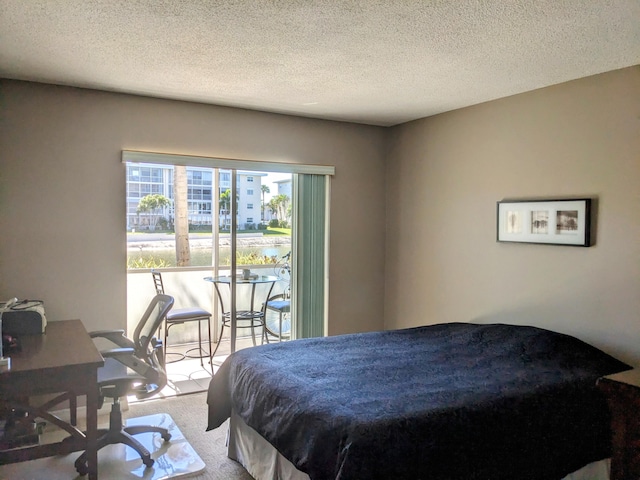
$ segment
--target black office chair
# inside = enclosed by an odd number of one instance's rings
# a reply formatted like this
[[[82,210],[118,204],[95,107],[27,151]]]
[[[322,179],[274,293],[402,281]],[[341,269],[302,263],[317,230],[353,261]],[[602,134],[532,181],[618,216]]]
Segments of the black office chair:
[[[91,338],[105,338],[119,347],[100,352],[105,360],[104,366],[98,369],[98,387],[101,407],[105,397],[113,399],[108,430],[100,430],[97,445],[98,450],[106,445],[122,443],[131,447],[138,453],[146,467],[151,467],[154,463],[149,451],[132,435],[149,432],[157,432],[167,442],[171,437],[167,429],[155,426],[134,426],[124,427],[120,405],[120,398],[129,394],[135,394],[138,399],[148,398],[161,390],[167,383],[162,347],[162,343],[153,336],[172,307],[174,302],[172,297],[165,295],[155,295],[134,331],[133,340],[124,336],[124,330],[106,330],[90,332]],[[88,469],[85,451],[75,462],[76,471],[81,475],[85,475]]]
[[[196,350],[199,352],[197,356],[200,360],[202,366],[204,367],[203,357],[207,357],[211,360],[212,345],[211,342],[211,313],[198,307],[189,307],[185,308],[178,308],[171,310],[167,316],[164,326],[164,346],[165,364],[168,345],[168,334],[171,327],[177,325],[195,321],[198,321],[198,347],[187,351],[186,354],[181,356],[177,361],[184,359],[191,351]],[[157,294],[165,294],[161,272],[152,269],[154,284]],[[206,354],[202,347],[201,323],[206,320],[208,328],[208,350]]]

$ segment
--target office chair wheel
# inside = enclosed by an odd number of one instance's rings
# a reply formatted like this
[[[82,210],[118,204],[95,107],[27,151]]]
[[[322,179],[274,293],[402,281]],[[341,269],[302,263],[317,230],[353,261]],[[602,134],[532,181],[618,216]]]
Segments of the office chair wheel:
[[[166,442],[170,440],[171,438],[171,434],[168,432],[161,434],[162,439]]]
[[[143,463],[147,469],[153,466],[154,462],[154,461],[152,458],[148,457],[147,458],[143,458]]]
[[[88,471],[88,466],[86,460],[85,462],[83,458],[78,458],[75,463],[75,466],[76,470],[80,476],[84,476],[87,475]]]

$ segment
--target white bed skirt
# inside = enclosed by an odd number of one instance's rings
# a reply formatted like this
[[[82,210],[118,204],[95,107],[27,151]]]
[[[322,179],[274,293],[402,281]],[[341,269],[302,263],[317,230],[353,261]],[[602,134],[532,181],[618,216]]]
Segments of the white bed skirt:
[[[228,457],[240,463],[255,480],[310,480],[308,475],[296,469],[294,465],[277,451],[274,447],[233,412],[232,412],[228,437]],[[609,480],[609,459],[599,461],[589,464],[563,478],[562,480]]]
[[[240,463],[255,480],[310,480],[308,475],[296,469],[294,465],[277,451],[274,447],[232,411],[229,424],[228,445],[228,457]]]

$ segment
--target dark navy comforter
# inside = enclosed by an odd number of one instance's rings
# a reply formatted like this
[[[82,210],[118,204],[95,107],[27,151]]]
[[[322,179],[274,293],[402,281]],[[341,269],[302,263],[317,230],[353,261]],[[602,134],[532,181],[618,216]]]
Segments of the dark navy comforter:
[[[210,383],[208,395],[209,415],[207,431],[221,425],[233,410],[298,468],[315,480],[411,479],[556,480],[590,462],[609,456],[609,416],[606,403],[594,385],[598,377],[631,368],[623,363],[576,338],[533,327],[498,324],[486,325],[451,323],[408,329],[310,339],[260,346],[236,352],[225,361]]]

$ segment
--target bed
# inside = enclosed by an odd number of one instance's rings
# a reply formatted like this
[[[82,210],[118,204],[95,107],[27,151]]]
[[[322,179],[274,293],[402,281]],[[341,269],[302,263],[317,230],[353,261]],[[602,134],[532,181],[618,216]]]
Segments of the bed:
[[[448,323],[407,329],[298,340],[241,350],[229,356],[212,379],[208,391],[208,430],[215,429],[231,417],[232,431],[228,450],[257,478],[296,478],[316,480],[409,479],[557,480],[609,456],[610,445],[609,416],[606,402],[594,385],[598,377],[632,368],[576,338],[534,327],[497,324]]]

